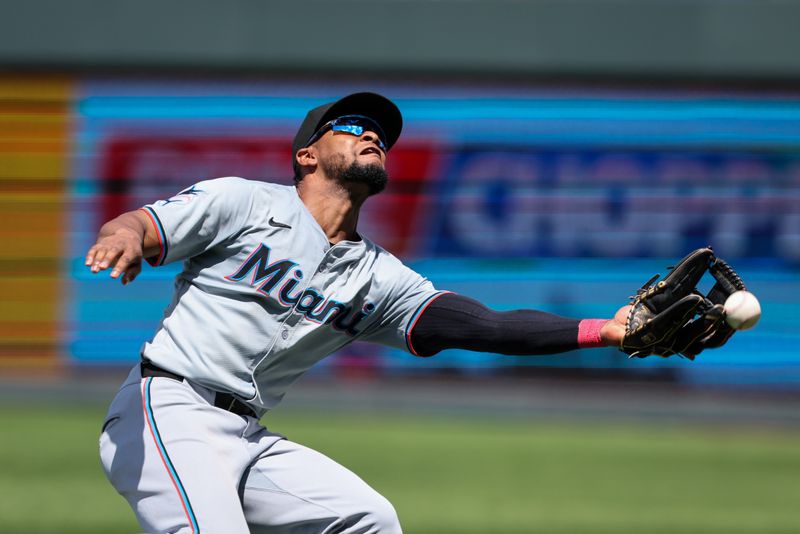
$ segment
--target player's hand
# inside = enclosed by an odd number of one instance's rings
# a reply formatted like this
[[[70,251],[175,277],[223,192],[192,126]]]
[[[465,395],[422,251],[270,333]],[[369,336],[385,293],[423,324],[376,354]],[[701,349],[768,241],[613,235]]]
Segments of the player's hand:
[[[602,339],[608,346],[619,347],[625,334],[626,330],[627,317],[631,308],[629,304],[619,309],[616,313],[613,319],[609,320],[600,330],[600,335]]]
[[[102,231],[96,243],[89,249],[84,263],[94,274],[112,267],[110,276],[116,279],[122,275],[121,282],[125,285],[133,281],[141,271],[143,254],[142,237],[134,230],[124,227],[116,228],[111,234],[104,235]]]

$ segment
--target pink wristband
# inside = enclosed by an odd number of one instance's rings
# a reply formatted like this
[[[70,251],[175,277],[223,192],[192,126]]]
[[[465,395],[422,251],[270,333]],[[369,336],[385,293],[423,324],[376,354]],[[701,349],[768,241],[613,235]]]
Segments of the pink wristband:
[[[578,344],[579,348],[603,347],[607,345],[602,340],[600,334],[601,328],[606,324],[607,320],[601,319],[585,319],[580,321],[578,328]]]

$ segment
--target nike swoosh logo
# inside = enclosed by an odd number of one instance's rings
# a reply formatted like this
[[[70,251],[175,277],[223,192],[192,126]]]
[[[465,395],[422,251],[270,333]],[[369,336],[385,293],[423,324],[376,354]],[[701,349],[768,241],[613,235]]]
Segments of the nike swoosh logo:
[[[268,220],[269,225],[274,227],[290,229],[292,228],[290,225],[276,221],[275,221],[273,217],[270,217],[269,222]]]

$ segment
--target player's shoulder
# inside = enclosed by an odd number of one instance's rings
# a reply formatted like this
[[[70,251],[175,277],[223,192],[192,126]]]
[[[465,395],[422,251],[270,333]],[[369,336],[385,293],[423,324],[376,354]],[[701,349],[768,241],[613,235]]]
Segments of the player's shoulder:
[[[362,235],[365,248],[365,262],[370,265],[371,277],[377,292],[383,291],[387,294],[394,294],[401,293],[412,287],[417,287],[422,283],[429,283],[426,278],[389,251]]]
[[[366,254],[372,255],[383,258],[390,259],[396,259],[392,254],[369,238],[369,237],[360,232],[359,231],[359,236],[364,248]]]
[[[262,202],[266,199],[280,200],[285,197],[288,198],[294,194],[294,187],[285,185],[233,176],[228,176],[209,179],[197,183],[195,187],[200,189],[233,197],[237,197],[248,198],[252,200],[258,200]]]
[[[266,182],[235,176],[226,176],[224,177],[217,177],[203,180],[197,183],[196,186],[205,186],[211,188],[223,190],[242,189],[247,189],[251,190],[258,189],[262,189],[266,186],[284,187],[286,186],[278,186],[278,184],[271,184]]]
[[[398,268],[408,268],[401,260],[393,254],[367,237],[361,234],[361,238],[364,245],[366,256],[371,256],[375,262],[379,264],[381,268],[391,266]]]

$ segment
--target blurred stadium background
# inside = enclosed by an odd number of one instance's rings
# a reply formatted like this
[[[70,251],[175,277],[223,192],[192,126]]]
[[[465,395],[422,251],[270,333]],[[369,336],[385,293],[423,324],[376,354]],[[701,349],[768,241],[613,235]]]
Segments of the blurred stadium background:
[[[396,100],[405,116],[404,135],[390,157],[390,190],[367,205],[361,230],[442,287],[472,296],[498,309],[532,307],[574,317],[607,317],[642,283],[692,249],[709,244],[736,267],[764,307],[761,324],[693,362],[673,358],[630,361],[612,348],[528,360],[450,350],[426,361],[377,346],[357,344],[327,360],[298,385],[275,416],[280,425],[350,466],[391,497],[414,532],[548,531],[553,532],[796,532],[800,519],[789,503],[800,497],[800,414],[800,89],[799,1],[430,1],[252,2],[110,2],[35,0],[0,4],[0,200],[2,207],[0,362],[0,451],[15,468],[0,476],[0,530],[7,532],[134,532],[129,512],[104,481],[93,455],[104,405],[158,323],[178,267],[146,268],[134,286],[126,288],[84,271],[82,258],[102,221],[207,178],[230,175],[290,183],[291,140],[307,109],[355,90],[376,90]],[[385,474],[420,469],[428,452],[446,457],[489,425],[503,438],[454,463],[453,473],[425,479],[439,507],[427,511],[414,499],[420,488]],[[483,459],[507,453],[509,462],[478,475],[494,481],[464,495],[445,497]],[[668,462],[655,473],[625,457],[608,459],[607,450],[631,451]],[[383,434],[363,435],[363,426],[383,423],[406,438],[382,441]],[[559,491],[535,493],[546,466]],[[670,501],[679,491],[698,499],[718,493],[722,502]],[[628,509],[615,479],[639,494]],[[43,493],[55,511],[42,517],[34,504]],[[598,478],[610,483],[582,492],[567,492]],[[647,514],[652,489],[666,506]],[[679,453],[675,465],[662,457],[667,442]],[[579,467],[562,453],[572,448],[587,462]],[[515,488],[518,500],[500,500],[505,485]],[[620,503],[596,499],[608,492],[620,494]],[[75,458],[84,458],[73,471],[62,471]],[[526,492],[545,504],[527,504]],[[417,460],[399,465],[398,455]]]

